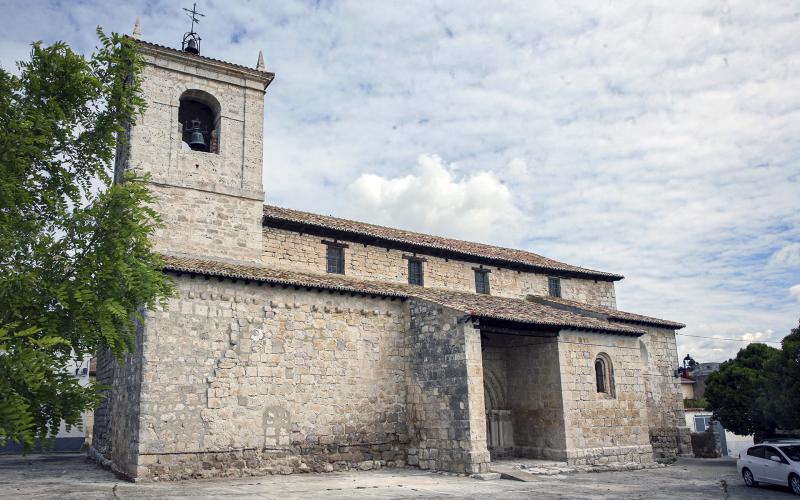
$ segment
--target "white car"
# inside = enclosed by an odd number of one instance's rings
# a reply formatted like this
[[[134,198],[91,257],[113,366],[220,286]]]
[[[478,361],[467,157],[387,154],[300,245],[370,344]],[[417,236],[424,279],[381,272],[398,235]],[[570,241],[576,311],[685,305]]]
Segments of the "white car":
[[[745,451],[740,453],[737,462],[737,469],[747,486],[753,487],[761,483],[768,483],[785,486],[789,486],[793,493],[800,495],[800,441],[778,441],[774,442],[766,442],[749,448]]]

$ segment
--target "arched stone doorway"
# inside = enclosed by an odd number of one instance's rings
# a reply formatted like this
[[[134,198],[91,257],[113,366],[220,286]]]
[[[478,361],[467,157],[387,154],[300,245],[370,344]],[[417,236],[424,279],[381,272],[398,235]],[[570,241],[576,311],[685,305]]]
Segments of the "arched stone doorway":
[[[490,452],[492,459],[510,456],[514,451],[514,445],[511,412],[507,405],[505,388],[496,375],[490,370],[484,370],[484,400],[486,411],[486,423],[487,447]]]

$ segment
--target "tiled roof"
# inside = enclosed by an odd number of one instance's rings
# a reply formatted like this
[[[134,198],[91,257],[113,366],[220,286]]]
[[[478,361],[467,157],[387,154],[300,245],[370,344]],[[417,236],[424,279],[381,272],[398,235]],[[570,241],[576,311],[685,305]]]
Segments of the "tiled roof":
[[[265,224],[286,223],[316,227],[361,236],[373,238],[377,240],[436,250],[456,256],[486,259],[496,262],[514,265],[520,265],[546,271],[563,273],[596,279],[614,281],[624,279],[621,275],[588,269],[559,262],[528,251],[500,247],[387,227],[330,216],[315,214],[266,204],[263,211]]]
[[[188,52],[174,48],[134,38],[135,42],[139,45],[173,53],[173,54],[192,59],[195,58],[201,60],[208,61],[235,69],[240,72],[244,71],[264,81],[271,82],[274,77],[274,73],[258,70],[258,69],[205,56]]]
[[[684,328],[686,325],[676,322],[618,310],[600,306],[567,300],[562,298],[558,298],[547,296],[536,296],[531,299],[543,304],[554,306],[562,306],[571,309],[578,309],[590,312],[609,319],[624,322],[678,329]]]
[[[458,310],[475,317],[502,320],[533,325],[586,329],[629,335],[642,335],[643,331],[627,325],[621,325],[524,300],[392,283],[357,279],[337,274],[316,274],[274,269],[258,266],[242,265],[164,255],[164,271],[195,273],[201,275],[242,279],[273,284],[324,289],[391,297],[423,299],[447,307]]]

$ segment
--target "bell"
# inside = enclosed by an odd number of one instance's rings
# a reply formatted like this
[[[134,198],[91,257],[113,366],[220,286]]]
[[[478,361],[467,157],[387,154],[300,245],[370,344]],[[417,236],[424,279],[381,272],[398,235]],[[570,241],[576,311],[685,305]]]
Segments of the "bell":
[[[206,145],[205,140],[203,134],[200,130],[195,130],[191,133],[189,145],[192,150],[198,150],[205,149]]]
[[[186,44],[185,51],[190,53],[197,54],[199,53],[199,51],[196,40],[194,38],[190,38]]]

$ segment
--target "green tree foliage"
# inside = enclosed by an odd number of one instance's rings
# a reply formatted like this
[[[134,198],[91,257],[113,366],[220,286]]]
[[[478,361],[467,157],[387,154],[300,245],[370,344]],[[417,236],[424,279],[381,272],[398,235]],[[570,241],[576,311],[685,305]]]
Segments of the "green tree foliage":
[[[707,400],[703,398],[695,399],[688,399],[684,398],[684,408],[700,409],[707,410],[709,406]]]
[[[771,396],[767,404],[767,409],[774,417],[778,427],[782,429],[791,430],[800,429],[800,325],[790,331],[792,332],[782,340],[782,348],[778,356],[774,359],[769,367],[775,386],[771,390]]]
[[[707,378],[705,396],[715,416],[725,428],[741,435],[772,436],[778,428],[787,429],[800,429],[800,350],[800,326],[782,340],[782,348],[778,349],[761,344],[751,344],[740,350],[736,357],[722,364],[719,369]]]
[[[57,432],[62,418],[69,427],[79,423],[81,413],[99,403],[97,387],[82,388],[74,377],[62,370],[72,359],[108,347],[118,359],[133,349],[139,307],[154,308],[172,293],[172,283],[160,270],[160,259],[152,250],[149,238],[159,223],[144,178],[127,175],[123,182],[112,182],[113,164],[118,137],[124,142],[126,128],[144,108],[138,77],[142,64],[131,39],[114,34],[108,37],[98,28],[101,47],[88,59],[59,42],[49,46],[33,43],[30,61],[18,63],[19,76],[0,69],[0,445],[9,440],[21,442],[29,449],[37,439],[44,441]]]
[[[773,433],[776,425],[775,421],[766,411],[766,404],[768,396],[765,392],[769,379],[766,368],[772,358],[778,354],[780,350],[761,344],[754,343],[739,351],[736,358],[722,363],[719,370],[709,375],[706,384],[705,397],[714,413],[715,418],[719,420],[726,429],[741,435],[750,435],[760,432]]]

